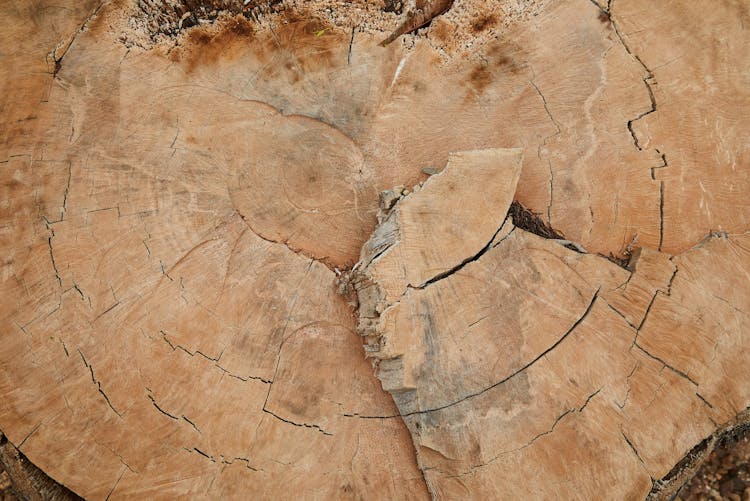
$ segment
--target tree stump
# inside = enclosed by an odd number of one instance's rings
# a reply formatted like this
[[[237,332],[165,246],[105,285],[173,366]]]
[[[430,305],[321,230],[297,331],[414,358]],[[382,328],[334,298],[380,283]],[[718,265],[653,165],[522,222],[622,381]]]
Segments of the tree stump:
[[[750,12],[741,0],[656,3],[643,0],[504,0],[451,2],[170,0],[26,0],[2,5],[0,152],[0,317],[5,335],[0,351],[0,429],[7,438],[1,460],[26,496],[106,498],[521,499],[667,498],[677,491],[721,436],[750,421],[750,209],[744,197],[750,186],[750,74]],[[13,463],[27,459],[50,478],[44,480]]]

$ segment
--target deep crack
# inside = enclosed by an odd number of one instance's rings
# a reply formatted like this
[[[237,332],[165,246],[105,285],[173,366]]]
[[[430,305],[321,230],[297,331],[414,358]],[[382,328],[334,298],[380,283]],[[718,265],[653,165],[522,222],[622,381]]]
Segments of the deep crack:
[[[409,285],[410,288],[417,289],[423,289],[437,282],[454,274],[459,271],[467,265],[480,259],[487,251],[493,247],[493,242],[503,227],[508,217],[507,215],[506,217],[483,248],[479,250],[476,254],[465,259],[460,263],[450,269],[436,275],[422,284],[417,286]]]
[[[61,55],[58,57],[56,53],[59,46],[54,49],[53,51],[48,54],[47,59],[49,64],[49,58],[51,55],[54,65],[52,72],[53,78],[57,76],[62,66],[62,61],[80,34],[86,30],[88,24],[99,12],[106,2],[107,1],[102,1],[84,21],[74,35],[69,43],[65,47]]]
[[[328,432],[318,425],[315,424],[299,423],[286,419],[270,411],[264,407],[262,411],[285,423],[287,423],[297,427],[303,427],[307,428],[314,429],[326,436],[333,436],[333,433]]]
[[[116,415],[122,419],[122,415],[113,405],[108,395],[107,395],[102,387],[101,383],[95,376],[93,366],[89,363],[80,349],[77,349],[78,352],[85,366],[89,369],[92,381],[96,386],[98,391],[102,396],[110,408]]]
[[[612,10],[613,0],[609,0],[608,9],[604,11],[608,16],[615,33],[626,52],[642,67],[646,74],[643,81],[648,93],[651,105],[650,109],[640,114],[627,122],[627,128],[633,140],[634,145],[640,151],[644,150],[633,128],[633,123],[638,121],[647,116],[657,111],[657,105],[653,90],[652,85],[656,84],[652,70],[648,67],[638,55],[634,53],[625,41],[619,29],[618,24],[612,14]]]
[[[458,404],[462,402],[480,395],[506,382],[525,371],[558,346],[584,321],[592,309],[601,289],[597,289],[587,307],[583,313],[567,331],[554,343],[532,360],[508,376],[488,387],[475,393],[466,396],[456,401],[436,408],[411,412],[402,415],[407,416],[418,414],[422,414],[439,411]]]
[[[632,442],[627,436],[621,428],[620,432],[624,440],[638,460],[641,464],[643,468],[647,473],[653,483],[655,479],[651,475],[648,469],[646,464],[642,458]]]

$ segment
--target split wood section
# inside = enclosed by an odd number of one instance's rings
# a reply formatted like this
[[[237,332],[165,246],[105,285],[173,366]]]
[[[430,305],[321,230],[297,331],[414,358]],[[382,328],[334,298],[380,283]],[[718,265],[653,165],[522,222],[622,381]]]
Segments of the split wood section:
[[[750,274],[750,237],[715,235],[676,258],[644,248],[633,256],[627,270],[601,257],[582,254],[513,226],[512,219],[492,225],[476,224],[477,214],[507,214],[521,163],[517,150],[485,150],[459,156],[475,159],[475,165],[449,163],[445,170],[391,207],[362,253],[363,266],[353,277],[360,299],[360,333],[367,338],[366,350],[376,361],[383,388],[391,393],[411,433],[430,491],[440,499],[505,497],[594,498],[604,492],[618,499],[643,498],[695,444],[738,416],[748,406],[748,385],[740,375],[726,392],[726,375],[742,369],[749,350],[746,337],[750,319],[737,305],[748,304],[747,292],[717,279],[735,265],[735,273]],[[496,195],[494,208],[480,197],[466,196],[488,188]],[[462,237],[467,228],[476,228],[477,241]]]
[[[378,43],[405,20],[364,0],[342,13],[333,1],[294,2],[262,19],[225,16],[167,38],[149,31],[141,1],[26,0],[0,4],[0,323],[0,428],[10,443],[49,476],[87,499],[205,497],[276,499],[303,492],[318,498],[410,499],[464,497],[644,497],[697,443],[742,420],[750,401],[748,319],[750,304],[747,207],[750,116],[748,14],[738,1],[657,4],[645,0],[471,1],[457,3],[426,28],[382,48]],[[512,200],[520,201],[588,255],[519,229],[506,215]],[[333,283],[357,262],[361,323]],[[377,200],[383,189],[422,186],[401,199],[403,189]],[[627,271],[597,254],[631,260]],[[358,323],[378,373],[364,357]]]

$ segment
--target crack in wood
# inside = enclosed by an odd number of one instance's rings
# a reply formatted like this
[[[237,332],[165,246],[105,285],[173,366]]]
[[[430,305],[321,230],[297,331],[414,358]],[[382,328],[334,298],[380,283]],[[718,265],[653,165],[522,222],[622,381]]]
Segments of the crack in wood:
[[[503,451],[499,453],[489,460],[483,463],[477,465],[473,465],[470,470],[461,473],[456,475],[447,475],[447,478],[459,478],[471,474],[477,469],[485,467],[497,461],[500,457],[517,452],[530,447],[538,440],[545,436],[552,434],[561,421],[568,416],[583,412],[592,399],[596,397],[603,389],[602,386],[588,396],[580,407],[569,408],[556,417],[550,428],[545,431],[538,433],[523,445],[514,449]]]
[[[407,288],[423,290],[429,286],[454,274],[461,270],[467,265],[478,260],[489,250],[493,247],[493,243],[498,234],[499,234],[508,218],[507,214],[506,217],[483,248],[479,250],[476,254],[465,259],[459,264],[444,272],[440,273],[429,279],[420,285],[407,284]],[[511,234],[510,233],[495,244],[496,246]]]
[[[628,437],[622,429],[620,431],[622,437],[632,452],[638,460],[642,466],[644,470],[649,476],[649,477],[651,479],[652,485],[655,480],[653,476],[650,473],[649,469],[631,440]]]
[[[107,2],[107,0],[103,0],[84,21],[75,33],[70,41],[64,48],[62,54],[58,57],[56,53],[60,46],[56,47],[53,51],[48,54],[47,59],[51,56],[55,66],[51,72],[54,79],[61,69],[63,59],[73,45],[80,34],[85,31],[89,22],[98,14],[101,9]]]
[[[229,376],[244,382],[251,380],[255,380],[267,384],[271,384],[272,380],[265,379],[259,376],[247,375],[243,376],[233,373],[225,367],[219,364],[219,362],[224,352],[224,348],[217,356],[212,357],[199,350],[191,351],[187,348],[181,345],[172,342],[164,331],[160,330],[159,332],[162,336],[162,338],[173,351],[180,351],[191,357],[198,356],[203,358],[210,362],[213,362],[213,366]]]
[[[426,409],[392,415],[380,416],[372,416],[353,414],[347,414],[346,417],[354,417],[368,419],[387,419],[400,416],[405,417],[428,414],[444,410],[481,395],[509,381],[524,372],[556,348],[567,339],[586,318],[593,308],[594,305],[599,296],[600,289],[597,289],[587,306],[585,310],[566,332],[551,345],[531,360],[507,376],[493,384],[473,393],[467,395],[446,404]]]
[[[541,151],[546,145],[548,140],[561,134],[561,127],[551,113],[546,99],[533,79],[528,81],[535,90],[541,99],[543,104],[544,109],[549,119],[554,125],[556,129],[556,133],[544,138],[542,142],[537,148],[537,156],[541,161]],[[548,157],[547,159],[547,163],[549,175],[549,196],[547,208],[547,225],[551,227],[552,226],[551,217],[551,209],[554,197],[554,176],[551,161]]]
[[[269,410],[264,407],[262,411],[285,423],[293,425],[297,427],[301,427],[314,429],[324,435],[329,436],[333,436],[333,433],[328,432],[318,425],[314,424],[302,423],[298,423],[282,417]]]
[[[104,399],[109,408],[122,420],[122,415],[113,405],[109,397],[104,390],[99,380],[95,376],[94,370],[92,365],[88,362],[83,353],[79,348],[78,352],[85,366],[89,369],[91,378],[97,389]]]

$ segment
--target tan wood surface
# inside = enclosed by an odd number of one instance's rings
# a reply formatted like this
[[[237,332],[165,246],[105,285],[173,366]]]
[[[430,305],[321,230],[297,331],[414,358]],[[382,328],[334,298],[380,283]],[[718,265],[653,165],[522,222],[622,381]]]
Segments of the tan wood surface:
[[[0,5],[0,370],[0,429],[14,447],[55,481],[88,499],[142,498],[337,499],[641,498],[671,491],[692,448],[746,419],[750,399],[750,242],[749,238],[750,130],[750,15],[743,1],[527,0],[404,2],[401,11],[377,0],[255,2],[18,0]],[[522,203],[561,238],[542,238],[512,213],[511,202]],[[437,15],[428,25],[383,47],[381,41],[419,17]]]

